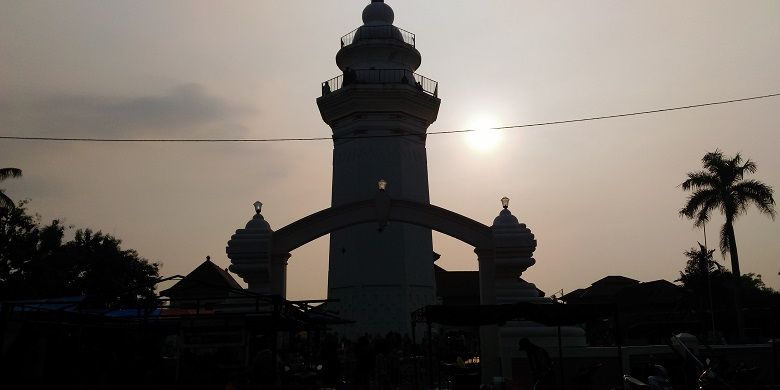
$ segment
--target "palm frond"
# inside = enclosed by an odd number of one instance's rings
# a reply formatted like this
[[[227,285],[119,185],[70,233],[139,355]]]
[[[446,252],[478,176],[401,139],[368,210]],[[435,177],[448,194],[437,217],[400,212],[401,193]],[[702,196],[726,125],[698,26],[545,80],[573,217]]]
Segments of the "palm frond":
[[[725,165],[725,161],[723,153],[717,148],[714,152],[710,152],[706,153],[702,159],[702,164],[705,169],[706,170],[716,175],[721,168]]]
[[[8,197],[3,191],[4,190],[0,190],[0,208],[12,209],[16,207],[15,206],[13,200]]]
[[[22,170],[15,168],[0,168],[0,181],[4,180],[8,178],[17,178],[22,176]]]
[[[736,166],[737,166],[742,163],[742,158],[741,153],[736,153],[733,158],[732,157],[729,161],[729,164]]]
[[[720,197],[716,196],[709,199],[704,203],[699,212],[694,222],[694,226],[699,227],[705,224],[709,221],[709,216],[712,211],[718,208],[721,203]]]
[[[701,277],[710,273],[722,271],[722,267],[718,262],[713,259],[713,254],[716,250],[710,250],[700,243],[698,243],[698,248],[693,247],[683,253],[687,258],[685,270],[681,272],[681,278],[677,281],[683,281],[688,280],[689,282],[694,281],[693,279]]]
[[[719,186],[719,181],[717,176],[709,172],[701,171],[696,172],[691,172],[687,174],[688,178],[680,185],[684,191],[694,190],[702,188],[715,188]]]
[[[685,251],[684,254],[688,259],[688,261],[694,261],[698,259],[698,251],[694,248],[689,248],[691,249]]]
[[[756,163],[749,159],[741,166],[742,171],[745,171],[751,173],[751,174],[756,173],[758,168]]]
[[[720,196],[718,191],[714,189],[701,189],[696,191],[688,197],[688,200],[683,208],[679,212],[680,215],[691,219],[696,219],[696,225],[698,226],[708,221],[710,212],[718,205]]]
[[[724,255],[730,252],[730,248],[728,235],[727,226],[725,223],[721,228],[720,231],[720,241],[719,243],[721,254]]]
[[[711,259],[712,255],[715,250],[711,250],[707,249],[704,245],[697,241],[699,247],[698,249],[694,247],[684,252],[685,256],[690,260],[697,261],[703,258],[707,259]]]
[[[745,180],[733,186],[732,190],[734,197],[741,200],[740,207],[743,212],[752,204],[756,206],[760,211],[774,219],[776,215],[775,204],[773,197],[773,187],[756,180]]]

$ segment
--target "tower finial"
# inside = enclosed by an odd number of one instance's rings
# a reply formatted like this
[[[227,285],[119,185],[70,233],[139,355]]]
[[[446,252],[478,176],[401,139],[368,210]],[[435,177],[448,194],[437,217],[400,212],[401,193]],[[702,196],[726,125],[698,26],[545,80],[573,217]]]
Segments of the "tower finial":
[[[374,26],[383,25],[392,25],[394,20],[394,13],[391,7],[382,0],[372,0],[370,4],[366,6],[363,12],[362,17],[364,25],[370,25]]]

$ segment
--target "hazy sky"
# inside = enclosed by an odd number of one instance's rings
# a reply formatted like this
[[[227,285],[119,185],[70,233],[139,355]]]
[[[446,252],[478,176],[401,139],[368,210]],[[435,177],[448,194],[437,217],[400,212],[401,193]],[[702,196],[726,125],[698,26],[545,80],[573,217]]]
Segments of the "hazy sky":
[[[334,59],[341,37],[361,24],[360,13],[368,1],[150,1],[2,0],[0,4],[0,135],[148,138],[254,138],[330,136],[315,107],[321,82],[339,74]],[[442,107],[432,131],[471,128],[478,117],[493,118],[500,126],[613,114],[776,93],[780,92],[780,7],[779,1],[648,1],[392,0],[398,26],[415,33],[424,63],[418,72],[438,81]],[[548,293],[583,287],[606,275],[620,274],[642,280],[675,279],[686,261],[682,253],[704,238],[689,222],[677,216],[686,196],[678,187],[688,171],[699,169],[701,155],[718,147],[729,154],[740,152],[758,162],[760,179],[780,190],[780,97],[706,108],[593,122],[503,131],[500,146],[486,154],[470,148],[464,135],[432,135],[428,141],[431,202],[489,224],[499,211],[501,196],[511,197],[511,211],[531,228],[538,239],[537,264],[523,276]],[[266,219],[276,229],[330,205],[332,142],[259,144],[97,144],[0,140],[0,166],[24,169],[24,178],[1,184],[13,199],[31,198],[30,208],[46,221],[58,217],[77,227],[89,227],[116,235],[146,258],[163,263],[164,275],[188,273],[208,255],[223,267],[228,265],[225,243],[253,214],[251,203],[262,200]],[[780,289],[780,225],[752,210],[735,224],[742,270],[762,274],[768,285]],[[318,298],[326,296],[327,237],[294,251],[289,268],[289,298]],[[436,233],[433,243],[447,269],[477,269],[472,248]],[[719,216],[710,227],[710,247],[716,243]]]

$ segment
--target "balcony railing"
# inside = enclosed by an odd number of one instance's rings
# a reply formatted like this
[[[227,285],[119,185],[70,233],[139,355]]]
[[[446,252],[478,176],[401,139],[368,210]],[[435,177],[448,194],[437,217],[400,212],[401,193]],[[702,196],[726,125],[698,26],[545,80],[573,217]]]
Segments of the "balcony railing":
[[[344,47],[365,39],[392,39],[401,41],[412,46],[416,46],[416,39],[414,34],[410,32],[391,25],[384,25],[382,26],[362,26],[345,35],[341,39],[341,47]]]
[[[356,84],[405,84],[413,86],[426,93],[438,98],[438,82],[430,79],[406,69],[364,69],[360,70],[349,70],[343,74],[322,83],[322,97],[349,85]]]

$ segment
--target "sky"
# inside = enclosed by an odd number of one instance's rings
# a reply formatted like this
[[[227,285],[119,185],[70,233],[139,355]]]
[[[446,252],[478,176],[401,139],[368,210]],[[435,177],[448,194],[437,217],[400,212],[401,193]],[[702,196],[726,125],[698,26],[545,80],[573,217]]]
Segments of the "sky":
[[[361,10],[369,1],[157,0],[7,0],[0,2],[0,135],[125,138],[262,138],[331,136],[316,107],[321,82],[339,74],[334,60],[340,37],[361,25]],[[395,25],[413,32],[424,62],[418,73],[438,81],[441,110],[430,131],[464,130],[486,123],[502,126],[609,115],[780,93],[780,2],[773,0],[742,2],[712,0],[632,2],[624,1],[388,0],[395,11]],[[584,287],[607,275],[623,275],[643,281],[676,279],[686,260],[682,253],[704,239],[702,231],[677,215],[687,196],[679,187],[687,172],[699,169],[701,156],[718,148],[728,154],[741,153],[759,163],[756,178],[780,189],[780,97],[703,108],[597,121],[499,131],[499,143],[487,151],[472,147],[466,135],[431,135],[427,143],[431,202],[489,225],[501,209],[500,197],[509,196],[511,212],[532,229],[537,239],[536,264],[522,276],[549,294]],[[263,214],[275,230],[330,205],[332,142],[195,144],[78,143],[0,140],[0,166],[22,168],[25,177],[1,183],[12,199],[30,199],[28,207],[46,222],[57,218],[76,228],[88,227],[117,236],[147,259],[162,263],[162,275],[187,274],[209,255],[215,263],[227,268],[226,241],[253,216],[252,202],[263,201]],[[735,223],[742,272],[760,273],[769,287],[780,288],[780,225],[752,209]],[[288,299],[324,298],[327,290],[327,236],[294,251],[288,267]],[[435,232],[433,246],[446,270],[474,270],[478,266],[471,247]],[[709,247],[715,247],[722,218],[716,215],[709,226]]]

